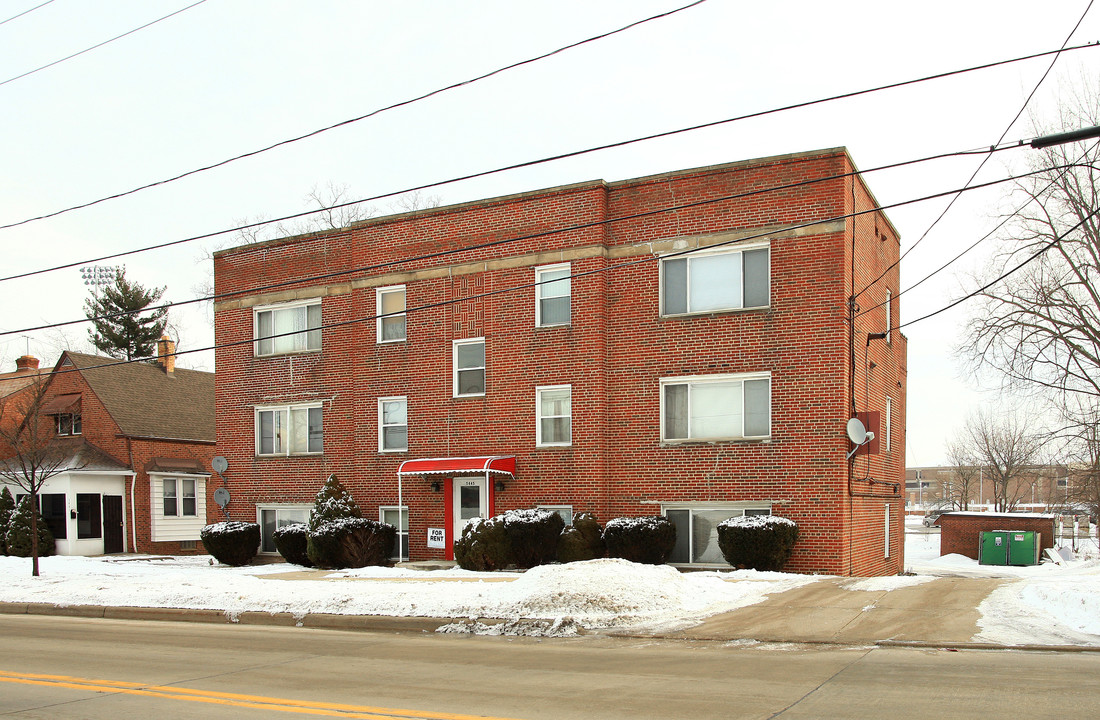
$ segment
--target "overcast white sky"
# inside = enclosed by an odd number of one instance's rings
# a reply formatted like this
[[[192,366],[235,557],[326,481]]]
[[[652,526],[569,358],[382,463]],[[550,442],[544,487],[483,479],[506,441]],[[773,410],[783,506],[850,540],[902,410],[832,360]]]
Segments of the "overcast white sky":
[[[246,218],[278,217],[307,209],[306,195],[314,186],[347,185],[353,198],[372,196],[515,163],[870,87],[1059,48],[1082,14],[1088,1],[971,3],[793,2],[754,3],[709,0],[694,8],[477,83],[210,172],[51,219],[0,231],[3,276],[232,228]],[[56,0],[0,27],[0,225],[118,193],[324,127],[686,4],[687,0],[471,2],[211,0],[112,43],[21,79],[2,82],[187,7],[195,0]],[[431,190],[445,204],[599,178],[611,181],[664,171],[844,145],[862,170],[934,154],[989,146],[997,141],[1051,61],[1044,58],[611,150]],[[966,316],[966,306],[904,329],[909,338],[908,466],[941,463],[945,439],[960,428],[968,411],[992,400],[995,393],[979,393],[951,354]],[[80,318],[87,293],[76,267],[0,284],[0,332]],[[903,263],[902,288],[919,280],[993,226],[1005,194],[997,190],[967,193]],[[149,286],[167,286],[167,300],[188,300],[209,276],[208,251],[230,241],[230,235],[124,258],[128,277]],[[868,174],[867,182],[884,206],[962,186],[981,160],[972,157]],[[957,298],[983,256],[977,252],[900,299],[903,323]],[[0,338],[0,371],[14,370],[14,359],[27,351],[51,363],[65,346],[89,350],[85,325]],[[1100,47],[1066,53],[1029,107],[1050,115],[1066,82],[1099,74]],[[195,305],[172,311],[183,351],[213,344],[209,310]],[[938,200],[887,211],[908,249],[947,202]],[[989,181],[1023,166],[1027,149],[997,154],[978,178]],[[1071,46],[1100,39],[1100,8],[1087,15]],[[0,22],[34,7],[43,0],[0,0]],[[182,365],[213,370],[212,352],[181,357]],[[1008,139],[1031,138],[1025,118],[1008,132]]]

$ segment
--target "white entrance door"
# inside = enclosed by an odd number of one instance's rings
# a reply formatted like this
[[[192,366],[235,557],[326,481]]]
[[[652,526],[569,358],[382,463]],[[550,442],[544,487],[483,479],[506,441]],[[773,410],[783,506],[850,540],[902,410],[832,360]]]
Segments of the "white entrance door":
[[[454,536],[455,541],[460,538],[465,523],[472,518],[486,517],[488,513],[487,483],[485,477],[457,477],[453,479]]]

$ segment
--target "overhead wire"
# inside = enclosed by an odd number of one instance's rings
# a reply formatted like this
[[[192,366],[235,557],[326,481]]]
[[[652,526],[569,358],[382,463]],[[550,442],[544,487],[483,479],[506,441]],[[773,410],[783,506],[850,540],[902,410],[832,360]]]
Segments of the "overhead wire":
[[[984,147],[980,149],[947,152],[893,163],[887,165],[763,188],[611,218],[566,226],[524,235],[508,237],[379,263],[257,286],[144,308],[144,313],[202,302],[215,301],[343,277],[480,250],[533,239],[571,232],[723,202],[727,202],[770,193],[787,191],[820,183],[834,181],[941,159],[988,152]],[[113,318],[115,314],[90,317],[0,332],[0,336],[52,329]],[[811,161],[815,158],[786,159],[772,163],[743,168],[744,172]],[[351,233],[352,228],[342,228],[323,233],[328,237]],[[1004,150],[1017,149],[1018,145],[1013,144],[1000,148]],[[244,245],[237,250],[248,253],[250,246]],[[256,251],[263,251],[265,247],[257,247]],[[930,197],[942,197],[941,193]]]
[[[1044,52],[888,84],[861,90],[690,126],[545,157],[423,184],[399,190],[261,221],[239,225],[235,227],[94,257],[1,277],[0,282],[20,279],[88,264],[93,264],[254,228],[382,199],[438,187],[596,152],[714,127],[734,122],[886,90],[1050,55],[1062,50]],[[70,211],[116,197],[112,196],[88,204],[6,225],[0,225],[0,229],[10,228]],[[1100,43],[1091,43],[1064,50],[1067,51],[1100,47]]]
[[[4,20],[0,21],[0,25],[3,25],[9,22],[41,8],[53,2],[55,0],[47,0],[38,5],[28,9]]]
[[[388,111],[403,107],[452,90],[470,85],[506,72],[565,52],[578,47],[604,39],[658,19],[665,18],[701,4],[707,0],[696,0],[689,4],[633,22],[619,28],[577,41],[548,52],[498,68],[489,72],[433,90],[422,94],[304,134],[287,139],[164,179],[60,210],[8,224],[0,225],[0,230],[16,227],[131,195],[144,190],[174,182],[193,175],[211,170],[297,142],[367,119]]]
[[[36,68],[7,79],[0,82],[0,86],[16,81],[67,61],[121,39],[179,14],[185,11],[202,4],[208,0],[198,0],[192,4],[152,21],[102,42]]]
[[[1055,51],[1050,63],[1027,97],[1014,117],[1006,127],[997,141],[996,145],[1002,143],[1010,130],[1019,119],[1051,71],[1072,37],[1076,32],[1087,15],[1095,0],[1089,0],[1088,4],[1072,30],[1067,36],[1059,50]],[[942,211],[916,241],[892,264],[878,277],[853,296],[856,300],[872,286],[879,282],[920,244],[938,224],[954,205],[958,196],[951,199]],[[970,177],[965,187],[975,180],[977,176],[992,155],[992,150],[979,164]]]

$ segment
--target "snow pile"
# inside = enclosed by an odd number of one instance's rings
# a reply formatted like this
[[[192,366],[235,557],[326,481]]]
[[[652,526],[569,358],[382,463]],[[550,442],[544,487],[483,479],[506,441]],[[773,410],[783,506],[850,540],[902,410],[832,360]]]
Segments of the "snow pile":
[[[979,622],[981,630],[975,639],[1008,644],[1038,643],[1043,644],[1100,645],[1100,560],[1074,562],[1065,567],[1047,565],[1047,577],[1022,580],[1006,584],[994,590],[977,608],[982,616]]]
[[[739,516],[729,518],[720,522],[718,527],[763,528],[783,527],[796,525],[791,519],[773,515],[751,515],[749,516]]]

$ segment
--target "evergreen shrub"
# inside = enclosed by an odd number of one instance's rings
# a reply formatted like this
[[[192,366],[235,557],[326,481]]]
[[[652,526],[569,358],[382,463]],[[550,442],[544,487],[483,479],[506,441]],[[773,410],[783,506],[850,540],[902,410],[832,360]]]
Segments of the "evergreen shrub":
[[[276,549],[285,560],[290,563],[307,567],[313,566],[308,556],[307,548],[308,534],[308,526],[303,523],[292,523],[275,529],[272,535]]]
[[[634,562],[657,565],[666,563],[674,548],[676,536],[675,526],[666,518],[658,516],[650,517],[626,517],[614,518],[606,524],[603,535],[608,557],[625,559]]]
[[[31,496],[26,494],[10,514],[5,535],[6,551],[8,555],[22,557],[31,557],[33,552],[31,527],[32,523],[32,513],[37,515],[38,547],[38,557],[45,557],[53,555],[55,551],[55,540],[47,525],[31,502]]]
[[[348,491],[335,474],[331,474],[326,480],[321,489],[316,495],[313,509],[309,519],[308,527],[311,532],[332,521],[347,518],[361,518],[363,513]]]
[[[0,555],[7,555],[6,535],[9,525],[11,515],[15,508],[15,502],[8,488],[4,487],[0,492]]]
[[[717,526],[719,547],[727,563],[737,568],[746,568],[764,571],[778,571],[787,563],[799,534],[797,524],[789,519],[777,515],[733,517],[723,521]]]
[[[221,563],[233,566],[241,566],[249,564],[257,553],[261,538],[259,524],[237,521],[226,521],[205,526],[200,532],[200,538],[206,550]]]
[[[544,509],[507,510],[502,516],[509,543],[513,562],[519,568],[529,568],[555,561],[559,539],[565,524],[561,516],[552,510]]]
[[[589,560],[605,556],[605,548],[602,536],[602,529],[594,515],[587,513],[579,513],[573,517],[573,523],[563,529],[558,544],[557,557],[558,561],[564,563]]]
[[[509,536],[502,516],[495,516],[487,519],[476,518],[469,521],[464,527],[461,535],[454,545],[454,554],[457,564],[463,569],[475,571],[492,571],[502,569],[513,563]]]
[[[392,556],[398,530],[393,525],[359,517],[346,517],[329,521],[308,532],[307,545],[308,559],[315,567],[329,569],[356,568],[371,565],[377,566],[388,565]]]

